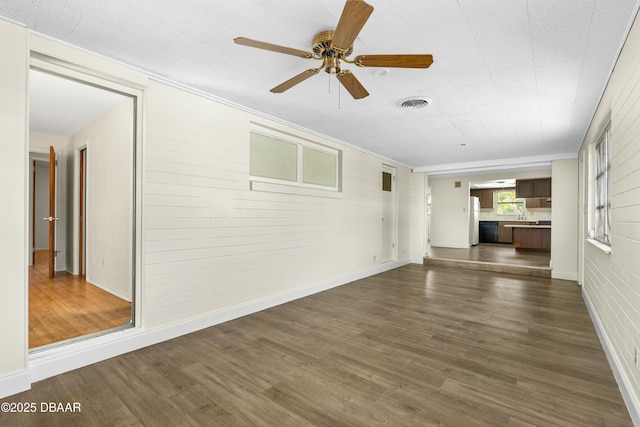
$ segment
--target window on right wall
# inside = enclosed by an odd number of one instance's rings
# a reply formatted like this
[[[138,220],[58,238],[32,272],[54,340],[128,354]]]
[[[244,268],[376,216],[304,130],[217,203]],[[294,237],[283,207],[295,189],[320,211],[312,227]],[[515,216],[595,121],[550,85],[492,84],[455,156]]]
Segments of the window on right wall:
[[[594,167],[595,173],[594,192],[593,221],[594,229],[592,233],[593,237],[598,241],[607,245],[611,245],[610,236],[610,211],[611,207],[610,194],[610,172],[611,168],[610,153],[610,127],[607,128],[595,146],[595,163]]]

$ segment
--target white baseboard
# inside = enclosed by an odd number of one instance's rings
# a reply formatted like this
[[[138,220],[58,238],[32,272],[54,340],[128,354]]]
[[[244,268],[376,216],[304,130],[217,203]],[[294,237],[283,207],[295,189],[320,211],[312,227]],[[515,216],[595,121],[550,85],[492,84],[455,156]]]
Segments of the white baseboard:
[[[28,370],[25,370],[0,378],[0,398],[6,397],[31,389],[31,375]]]
[[[579,280],[578,279],[578,277],[577,272],[563,271],[558,271],[554,269],[552,269],[552,278],[557,279],[575,281]]]
[[[583,286],[582,291],[582,295],[591,318],[610,365],[624,401],[628,410],[634,426],[640,426],[640,398],[635,394],[628,377],[624,370],[619,358],[606,333],[600,318],[589,296],[585,287]]]
[[[115,292],[114,290],[107,286],[105,286],[93,280],[87,276],[86,279],[87,283],[88,283],[101,289],[125,301],[130,302],[131,302],[131,296],[120,294],[119,292]]]
[[[336,279],[317,283],[250,302],[216,311],[203,316],[152,329],[137,327],[100,336],[33,353],[28,357],[27,390],[31,382],[35,382],[142,348],[263,310],[377,274],[409,264],[412,260],[408,259],[387,262],[359,272]],[[5,379],[0,379],[0,398],[26,390],[14,387],[10,389],[1,387]]]

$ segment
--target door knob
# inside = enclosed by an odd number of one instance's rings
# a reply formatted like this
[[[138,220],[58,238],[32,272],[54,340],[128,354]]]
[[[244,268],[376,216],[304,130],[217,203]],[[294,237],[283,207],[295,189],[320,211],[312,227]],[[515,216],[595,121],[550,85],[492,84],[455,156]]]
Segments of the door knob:
[[[46,217],[42,219],[45,221],[51,222],[55,221],[57,221],[60,219],[57,217]]]

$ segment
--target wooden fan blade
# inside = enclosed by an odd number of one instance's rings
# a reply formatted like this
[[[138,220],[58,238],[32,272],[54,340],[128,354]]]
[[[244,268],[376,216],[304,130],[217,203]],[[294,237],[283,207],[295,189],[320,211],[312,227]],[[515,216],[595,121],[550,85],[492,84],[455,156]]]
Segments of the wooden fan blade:
[[[357,66],[364,67],[375,67],[408,68],[428,68],[433,62],[433,57],[429,54],[402,54],[398,55],[359,55],[354,58],[354,62]]]
[[[309,69],[299,74],[277,86],[270,90],[273,93],[281,93],[285,91],[307,79],[312,76],[317,74],[319,71],[319,69]]]
[[[340,82],[347,90],[351,94],[354,99],[360,99],[365,97],[369,95],[367,91],[357,79],[350,70],[343,70],[337,74],[337,77]]]
[[[372,13],[374,8],[362,0],[347,0],[332,39],[332,48],[344,52],[348,50],[352,45],[355,39]]]
[[[313,53],[305,51],[273,44],[255,40],[250,39],[243,37],[238,37],[233,40],[237,44],[276,52],[296,56],[303,58],[313,58]]]

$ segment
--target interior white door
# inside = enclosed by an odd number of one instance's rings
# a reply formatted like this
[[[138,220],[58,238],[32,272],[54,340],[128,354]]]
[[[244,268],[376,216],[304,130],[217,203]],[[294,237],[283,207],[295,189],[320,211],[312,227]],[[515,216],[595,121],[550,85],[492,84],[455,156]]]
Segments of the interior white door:
[[[384,262],[395,259],[395,251],[396,247],[395,240],[395,178],[395,169],[388,167],[383,167],[382,174],[382,219],[381,224],[382,228],[381,255],[381,261]]]

